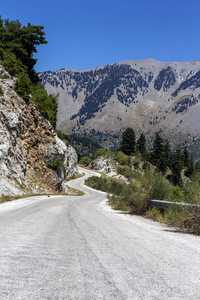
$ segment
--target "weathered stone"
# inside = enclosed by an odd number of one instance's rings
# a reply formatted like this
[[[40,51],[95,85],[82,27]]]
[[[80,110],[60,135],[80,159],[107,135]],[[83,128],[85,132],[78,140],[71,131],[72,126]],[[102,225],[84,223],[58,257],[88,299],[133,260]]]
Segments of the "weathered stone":
[[[77,157],[75,150],[71,146],[67,146],[59,139],[49,123],[39,112],[35,104],[31,101],[25,101],[18,96],[12,88],[13,84],[9,74],[0,66],[0,86],[3,91],[3,95],[0,95],[0,195],[8,195],[28,193],[33,193],[50,192],[54,190],[61,191],[67,191],[67,187],[64,181],[66,177],[78,172],[76,165]],[[52,170],[48,167],[51,162],[58,157],[62,163],[62,168],[56,172]]]

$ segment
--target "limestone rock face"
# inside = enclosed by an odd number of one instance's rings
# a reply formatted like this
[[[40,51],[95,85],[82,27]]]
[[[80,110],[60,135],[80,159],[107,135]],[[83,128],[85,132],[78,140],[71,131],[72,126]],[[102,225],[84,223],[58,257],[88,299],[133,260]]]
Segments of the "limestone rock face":
[[[68,190],[64,181],[66,177],[78,172],[76,165],[77,157],[75,150],[71,146],[67,146],[59,139],[48,121],[41,115],[36,106],[32,101],[25,101],[18,96],[12,88],[14,83],[9,74],[0,65],[0,195],[13,195],[27,193],[36,193]],[[54,171],[48,167],[55,159],[59,159],[61,165],[59,169]]]
[[[111,177],[116,179],[120,179],[126,181],[128,180],[123,176],[124,175],[118,174],[117,169],[119,167],[119,163],[115,161],[112,157],[106,157],[102,156],[100,157],[99,157],[93,161],[92,161],[91,165],[92,169],[93,169],[102,173],[106,174],[107,177]]]

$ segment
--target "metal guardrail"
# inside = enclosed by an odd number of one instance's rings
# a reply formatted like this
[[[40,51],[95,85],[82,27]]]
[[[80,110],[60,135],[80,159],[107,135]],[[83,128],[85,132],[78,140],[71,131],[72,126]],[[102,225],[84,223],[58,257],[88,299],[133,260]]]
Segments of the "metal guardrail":
[[[178,202],[174,202],[159,200],[148,200],[148,206],[153,207],[161,208],[166,209],[170,208],[170,206],[177,205],[181,206],[198,207],[200,208],[200,205],[196,204],[182,203]]]

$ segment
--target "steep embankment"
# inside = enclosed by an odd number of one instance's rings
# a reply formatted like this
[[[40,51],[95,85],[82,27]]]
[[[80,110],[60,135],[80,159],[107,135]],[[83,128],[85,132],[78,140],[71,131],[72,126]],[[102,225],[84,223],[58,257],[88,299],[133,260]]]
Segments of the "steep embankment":
[[[77,158],[75,150],[71,146],[67,146],[57,137],[50,124],[39,112],[35,104],[31,101],[25,101],[16,94],[13,89],[14,81],[6,71],[0,65],[0,195],[15,195],[32,192],[33,193],[68,190],[63,180],[68,176],[78,171],[75,165]],[[56,158],[59,163],[58,167],[55,172],[49,168],[49,164],[55,161]]]

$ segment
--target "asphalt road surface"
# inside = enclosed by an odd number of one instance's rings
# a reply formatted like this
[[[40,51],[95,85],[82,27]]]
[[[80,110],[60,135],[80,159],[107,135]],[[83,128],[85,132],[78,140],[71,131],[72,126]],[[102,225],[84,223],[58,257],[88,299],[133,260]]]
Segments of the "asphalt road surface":
[[[0,205],[0,299],[29,300],[33,299],[46,300],[58,300],[62,299],[73,300],[96,300],[101,299],[106,300],[118,299],[136,300],[152,300],[182,299],[195,300],[200,299],[200,237],[176,232],[172,229],[158,223],[135,216],[130,216],[110,209],[106,201],[105,193],[98,192],[83,186],[84,178],[79,178],[69,184],[85,191],[85,195],[80,197],[67,196],[35,197],[5,203]]]

